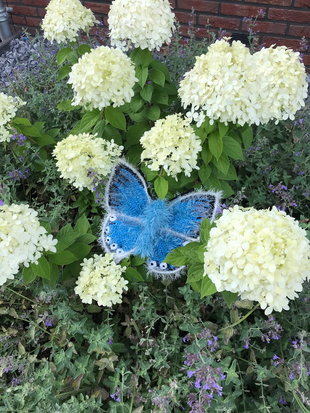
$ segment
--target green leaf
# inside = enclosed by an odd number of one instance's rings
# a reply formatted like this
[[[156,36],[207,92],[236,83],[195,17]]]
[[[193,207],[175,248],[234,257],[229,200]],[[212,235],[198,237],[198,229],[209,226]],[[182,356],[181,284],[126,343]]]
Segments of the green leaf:
[[[63,79],[68,76],[71,71],[72,65],[67,65],[63,66],[59,71],[58,76],[58,81],[59,81]]]
[[[145,176],[145,177],[147,181],[151,181],[158,176],[158,173],[155,171],[153,171],[150,169],[145,165],[144,164],[141,168],[142,171]]]
[[[72,129],[70,130],[70,134],[71,134],[75,135],[80,133],[80,130],[81,120],[77,121],[79,122],[76,122]]]
[[[200,168],[198,172],[199,177],[202,183],[204,184],[204,183],[209,177],[211,173],[211,169],[208,164],[207,166],[205,163],[203,163]]]
[[[223,198],[227,198],[233,195],[234,194],[234,190],[231,187],[226,181],[222,180],[220,180],[221,188],[223,192]]]
[[[45,133],[45,134],[39,137],[38,136],[37,143],[40,146],[44,146],[57,143],[56,142],[52,137]]]
[[[152,95],[154,88],[152,84],[148,84],[143,87],[143,88],[140,92],[141,97],[146,101],[149,102],[151,102]]]
[[[225,174],[220,171],[214,166],[212,168],[213,171],[219,179],[222,179],[228,181],[232,180],[236,180],[237,178],[236,170],[232,164],[231,165],[230,163],[228,172],[229,173]]]
[[[207,144],[204,144],[202,150],[201,155],[203,160],[206,165],[209,163],[212,158],[212,154],[209,149]]]
[[[62,128],[54,128],[52,129],[51,129],[45,132],[47,133],[44,133],[48,135],[52,138],[55,138],[59,133],[61,129]]]
[[[164,199],[168,191],[168,183],[163,177],[159,177],[155,180],[154,187],[155,191],[159,198]]]
[[[160,70],[156,69],[153,69],[149,74],[149,79],[154,82],[154,83],[159,85],[163,87],[164,87],[165,83],[165,77],[164,73]]]
[[[51,225],[47,222],[40,222],[40,226],[41,226],[46,229],[47,233],[50,234],[51,234]]]
[[[57,235],[58,240],[59,238],[59,237],[67,233],[73,232],[74,231],[71,225],[72,224],[68,224],[66,225],[60,229],[60,230]]]
[[[145,102],[141,97],[140,95],[137,95],[133,97],[130,102],[130,112],[134,114],[138,112],[144,106]]]
[[[45,257],[43,256],[41,256],[38,260],[38,264],[31,263],[31,268],[34,273],[41,278],[50,279],[50,268],[48,263]]]
[[[54,288],[56,284],[59,274],[59,270],[58,265],[55,264],[51,262],[49,262],[50,272],[50,279],[48,280],[44,280],[44,283],[49,285],[51,287],[49,288]]]
[[[98,238],[94,235],[89,233],[82,235],[77,238],[76,242],[79,243],[89,244],[96,240]]]
[[[133,145],[129,150],[126,157],[129,162],[135,165],[136,165],[140,164],[141,160],[141,154],[143,149],[142,149],[141,145]]]
[[[26,136],[35,137],[37,138],[42,136],[42,135],[38,129],[36,127],[32,126],[28,127],[29,126],[25,126],[24,128],[23,126],[23,132]]]
[[[72,104],[72,100],[68,99],[68,100],[61,101],[57,106],[57,109],[61,111],[70,111],[77,110],[82,107],[80,106],[73,106]]]
[[[221,184],[218,178],[213,174],[211,174],[209,178],[205,181],[204,185],[207,190],[211,190],[220,191],[221,189]]]
[[[159,119],[160,117],[160,108],[157,106],[153,106],[149,108],[147,112],[147,116],[150,120],[155,121]]]
[[[86,44],[81,44],[78,48],[77,50],[80,55],[82,55],[86,53],[88,53],[92,50],[90,46]]]
[[[221,137],[223,138],[224,134],[225,136],[229,128],[229,125],[225,125],[224,123],[219,122],[218,124],[220,137]]]
[[[217,290],[215,286],[208,276],[206,274],[202,280],[201,289],[200,294],[201,292],[201,298],[211,295],[217,292]]]
[[[142,49],[138,48],[135,48],[130,55],[130,58],[135,62],[136,66],[142,65],[141,66],[145,67],[149,66],[149,65],[152,61],[153,60],[151,52],[147,49],[140,50]]]
[[[23,280],[25,285],[29,284],[30,283],[35,280],[36,276],[36,275],[33,271],[31,267],[30,266],[28,267],[24,267],[23,270]]]
[[[203,279],[204,269],[204,264],[202,263],[193,263],[188,266],[188,270],[187,283],[196,282],[202,279]]]
[[[19,124],[29,126],[31,126],[31,122],[26,118],[19,118],[17,117],[13,119],[12,123],[15,124]]]
[[[244,160],[242,149],[241,147],[235,139],[229,136],[224,136],[223,139],[223,152],[228,156],[234,159]]]
[[[242,131],[242,140],[246,151],[248,151],[251,145],[253,138],[253,132],[252,127],[248,127],[243,133]]]
[[[218,131],[212,131],[208,137],[208,144],[211,154],[218,160],[222,153],[223,147],[223,143]]]
[[[216,166],[216,168],[224,174],[226,175],[228,172],[230,164],[228,156],[223,153],[222,153],[218,160],[214,158],[212,160],[212,164]]]
[[[106,125],[103,132],[102,138],[108,141],[112,141],[113,140],[115,144],[122,145],[122,137],[118,129],[111,125]]]
[[[86,234],[90,228],[90,225],[88,220],[85,214],[83,214],[78,220],[75,225],[74,230],[76,232],[80,234]]]
[[[97,134],[99,138],[100,137],[102,138],[103,136],[106,124],[105,120],[99,120],[95,125],[92,132],[94,135]]]
[[[173,250],[168,254],[164,261],[165,262],[174,266],[178,266],[176,267],[183,266],[189,264],[191,260],[188,256],[184,255],[180,248],[178,248]]]
[[[100,110],[99,109],[95,109],[91,111],[85,113],[81,120],[80,126],[79,129],[79,133],[83,133],[90,132],[92,127],[101,119],[102,114]]]
[[[144,121],[145,122],[140,122],[133,124],[135,125],[130,126],[127,132],[127,138],[126,147],[127,147],[138,144],[140,141],[140,139],[146,131],[150,130],[151,128],[148,122]],[[131,145],[127,145],[127,141],[129,144]]]
[[[148,67],[143,67],[140,65],[136,67],[136,71],[135,74],[138,79],[138,84],[143,88],[147,79],[148,73]]]
[[[72,64],[74,64],[78,62],[78,58],[77,54],[75,50],[72,50],[67,56],[67,60]]]
[[[165,65],[161,62],[157,60],[153,60],[151,63],[151,66],[152,68],[160,70],[164,75],[167,81],[170,82],[171,82],[171,79],[169,71]],[[174,92],[173,94],[175,94]]]
[[[124,278],[131,282],[132,282],[134,278],[139,282],[140,281],[142,281],[143,283],[144,280],[140,273],[138,271],[131,267],[127,267],[125,274],[124,273]]]
[[[117,128],[125,131],[126,129],[126,121],[125,117],[123,113],[120,109],[116,108],[111,107],[113,106],[109,106],[105,108],[105,116],[108,122],[113,126]]]
[[[76,258],[77,259],[82,259],[86,257],[89,253],[93,247],[91,245],[80,243],[74,243],[74,244],[69,247],[68,246],[68,251],[73,254]]]
[[[62,243],[67,247],[73,244],[75,241],[80,235],[78,232],[74,231],[66,233],[60,235],[60,233],[57,234],[57,240]],[[58,243],[57,245],[56,243],[56,249],[57,247]]]
[[[205,218],[202,222],[200,226],[200,242],[203,242],[201,243],[205,244],[208,242],[210,234],[210,229],[211,231],[212,226],[209,219],[207,218]]]
[[[61,251],[61,252],[53,254],[48,254],[50,261],[58,265],[65,265],[73,263],[75,260],[76,262],[76,258],[71,252],[67,251]]]
[[[145,258],[141,258],[138,254],[136,257],[135,255],[132,259],[132,261],[131,261],[133,266],[138,266],[142,265],[145,261]]]
[[[59,51],[56,58],[57,62],[58,65],[62,64],[66,59],[67,55],[73,50],[71,48],[67,47],[68,48],[64,48]]]
[[[227,291],[222,291],[221,293],[223,297],[229,308],[230,308],[233,303],[235,302],[239,294],[240,293],[234,293]]]
[[[163,89],[164,90],[154,90],[152,98],[154,103],[165,105],[168,105],[168,95],[167,91]]]

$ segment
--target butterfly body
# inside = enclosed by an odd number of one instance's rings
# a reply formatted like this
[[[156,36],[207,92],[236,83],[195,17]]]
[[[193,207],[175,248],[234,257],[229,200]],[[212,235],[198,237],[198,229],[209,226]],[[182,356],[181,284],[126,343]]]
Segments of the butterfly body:
[[[163,262],[169,252],[188,243],[199,239],[199,228],[203,219],[207,217],[213,222],[215,216],[215,212],[219,204],[220,192],[198,192],[178,197],[170,202],[160,199],[154,200],[150,197],[145,180],[139,172],[125,161],[121,161],[113,170],[106,191],[105,209],[108,213],[103,222],[100,240],[103,247],[107,252],[115,253],[115,260],[119,261],[130,255],[139,255],[143,258],[147,258],[147,269],[157,277],[166,278],[177,278],[184,267],[174,267]]]

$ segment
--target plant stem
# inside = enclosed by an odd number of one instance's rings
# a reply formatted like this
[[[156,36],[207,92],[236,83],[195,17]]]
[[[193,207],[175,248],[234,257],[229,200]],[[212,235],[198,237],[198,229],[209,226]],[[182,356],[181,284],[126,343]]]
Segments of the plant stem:
[[[39,304],[38,303],[26,297],[21,294],[20,294],[8,287],[7,288],[7,289],[23,298],[35,304]]]
[[[219,331],[223,331],[229,328],[235,327],[237,325],[243,321],[251,314],[261,305],[259,303],[243,317],[235,323],[231,325],[225,327],[219,330]]]

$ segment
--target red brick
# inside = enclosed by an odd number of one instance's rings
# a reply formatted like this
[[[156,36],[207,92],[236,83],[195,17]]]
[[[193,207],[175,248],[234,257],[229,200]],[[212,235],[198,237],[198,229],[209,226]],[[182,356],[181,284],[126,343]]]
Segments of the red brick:
[[[297,7],[305,8],[310,7],[310,0],[295,0],[294,6]]]
[[[38,9],[38,14],[40,17],[44,17],[46,13],[46,9],[44,8],[38,8],[37,11]]]
[[[13,8],[14,9],[13,13],[16,15],[34,16],[37,16],[37,11],[35,7],[31,7],[14,5]]]
[[[272,37],[263,37],[262,41],[262,45],[263,43],[265,47],[269,47],[274,44],[277,46],[286,46],[296,51],[298,51],[300,48],[300,41],[298,40],[289,39]]]
[[[49,0],[22,0],[23,5],[24,4],[38,6],[46,7],[49,3]]]
[[[260,3],[270,5],[291,6],[290,5],[292,4],[292,0],[257,0],[244,0],[247,2],[256,3]]]
[[[42,20],[41,18],[31,17],[27,17],[26,19],[27,25],[32,26],[37,26],[37,28],[40,24]]]
[[[199,18],[199,24],[204,26],[208,24],[207,20],[209,19],[209,22],[212,27],[235,30],[239,30],[240,26],[241,19],[223,17],[219,17],[210,15],[211,16],[204,15],[200,15]]]
[[[303,62],[305,66],[309,66],[307,69],[308,69],[307,71],[309,72],[310,70],[310,55],[304,55],[303,58]]]
[[[192,7],[197,11],[199,12],[218,13],[219,3],[219,2],[206,1],[202,0],[190,0],[192,1],[186,0],[178,0],[178,8],[181,9],[187,9],[191,11]]]
[[[193,20],[195,25],[197,21],[197,20],[196,16],[190,16],[190,14],[183,12],[178,12],[176,11],[174,12],[177,20],[182,23],[188,23],[188,22]]]
[[[175,8],[175,0],[169,0],[170,4],[172,7],[173,8]]]
[[[310,38],[310,25],[304,26],[297,26],[291,25],[289,29],[289,35],[291,36],[302,37],[304,36]]]
[[[221,5],[221,10],[222,14],[231,15],[241,16],[246,17],[254,17],[258,14],[261,9],[265,12],[267,12],[265,8],[243,5],[229,4],[225,3]],[[262,19],[262,16],[258,17]]]
[[[26,24],[26,22],[25,17],[12,15],[12,20],[14,24]]]
[[[268,14],[268,19],[280,20],[288,22],[288,21],[295,22],[302,22],[309,23],[310,21],[310,11],[289,10],[287,9],[278,9],[270,8]]]
[[[89,2],[85,2],[84,5],[85,7],[89,8],[94,12],[96,12],[102,14],[108,14],[110,9],[110,5],[106,4]]]
[[[287,25],[283,23],[276,23],[264,21],[257,21],[256,24],[255,28],[252,30],[264,33],[280,34],[284,35],[287,27]],[[243,31],[247,31],[250,26],[250,22],[243,22],[242,25],[242,29]]]

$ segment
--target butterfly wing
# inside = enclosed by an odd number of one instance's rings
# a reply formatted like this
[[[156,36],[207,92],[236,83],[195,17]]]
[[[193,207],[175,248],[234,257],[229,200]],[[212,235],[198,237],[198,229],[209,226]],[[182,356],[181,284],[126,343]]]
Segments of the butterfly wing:
[[[175,267],[163,262],[167,255],[174,249],[185,245],[190,242],[199,240],[200,225],[206,217],[212,222],[214,222],[216,211],[219,206],[221,196],[221,192],[207,191],[209,192],[195,192],[184,196],[180,196],[170,203],[169,208],[172,212],[172,219],[169,228],[165,228],[155,244],[153,251],[153,256],[148,259],[147,264],[148,270],[158,278],[167,278],[174,279],[179,277],[184,267]]]
[[[103,222],[100,240],[102,246],[105,251],[115,254],[114,259],[119,261],[135,252],[135,246],[138,236],[142,229],[142,222],[140,218],[141,212],[150,201],[146,184],[142,176],[129,164],[122,160],[113,168],[111,176],[106,188],[105,204],[105,208],[108,213]]]

